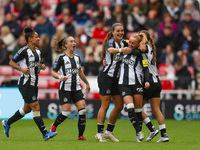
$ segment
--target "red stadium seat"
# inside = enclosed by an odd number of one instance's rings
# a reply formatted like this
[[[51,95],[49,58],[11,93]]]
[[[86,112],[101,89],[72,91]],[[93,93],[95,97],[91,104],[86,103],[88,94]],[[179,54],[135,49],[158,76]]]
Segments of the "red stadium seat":
[[[13,71],[13,75],[16,76],[20,76],[21,74],[21,72],[15,69]]]
[[[162,90],[170,90],[174,89],[172,82],[169,80],[161,80],[162,88]]]
[[[58,94],[56,93],[49,93],[49,99],[53,100],[58,99]]]
[[[48,87],[48,80],[44,80],[40,79],[38,82],[38,88],[41,89],[47,89]]]
[[[47,99],[47,94],[45,93],[38,93],[38,97],[40,101],[41,100]]]
[[[105,6],[110,7],[111,5],[111,4],[110,0],[97,0],[97,5],[103,5],[105,8]]]
[[[54,79],[52,80],[48,80],[48,88],[53,89],[58,89],[59,87],[59,80]]]
[[[3,66],[5,65],[1,66],[0,67],[0,75],[4,76],[5,75],[11,75],[9,76],[13,75],[13,68],[9,66]]]
[[[51,18],[55,17],[55,10],[47,9],[42,11],[42,16],[46,17],[47,18]]]
[[[164,64],[159,64],[158,67],[158,72],[159,76],[166,76],[167,74],[167,66]]]

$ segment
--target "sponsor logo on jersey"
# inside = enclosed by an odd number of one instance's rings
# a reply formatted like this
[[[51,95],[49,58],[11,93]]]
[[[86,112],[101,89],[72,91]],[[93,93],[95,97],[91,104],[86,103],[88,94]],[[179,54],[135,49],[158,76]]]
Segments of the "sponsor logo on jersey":
[[[30,57],[34,57],[31,53]]]
[[[142,87],[140,88],[135,89],[140,93],[144,92],[143,91],[143,88]]]
[[[113,47],[113,44],[111,43],[108,44],[109,47]]]
[[[64,64],[70,64],[70,62],[68,61]]]
[[[128,59],[125,58],[121,61],[124,63],[129,65],[134,66],[135,62],[135,61]]]
[[[117,54],[114,55],[114,60],[117,61],[121,61],[122,60],[122,56],[121,56]]]
[[[32,68],[36,67],[40,67],[40,62],[29,61],[31,62],[29,62],[29,67]]]
[[[66,71],[67,74],[78,74],[78,69],[76,68],[67,68]]]
[[[57,66],[58,62],[55,62],[54,67],[53,65],[54,70]]]
[[[13,59],[17,59],[17,58],[19,55],[20,54],[16,53],[13,58]]]

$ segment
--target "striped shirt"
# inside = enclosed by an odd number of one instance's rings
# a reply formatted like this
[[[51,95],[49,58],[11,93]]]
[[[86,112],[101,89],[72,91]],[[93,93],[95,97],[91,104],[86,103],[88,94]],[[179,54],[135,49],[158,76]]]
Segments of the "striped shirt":
[[[111,47],[116,48],[123,48],[128,45],[126,45],[126,42],[123,38],[120,42],[120,44],[117,43],[114,39],[115,38],[112,38],[108,41],[107,42],[105,47],[106,53],[105,55],[106,59],[106,64],[103,69],[103,72],[106,72],[107,75],[111,77],[115,78],[119,77],[119,71],[121,62],[123,55],[122,53],[111,54],[106,50]]]
[[[65,81],[60,81],[60,83],[59,90],[72,91],[74,91],[81,90],[80,81],[79,70],[81,67],[81,61],[79,56],[75,54],[74,55],[72,58],[67,55],[66,53],[61,53],[56,59],[53,68],[53,70],[57,72],[59,71],[61,75],[66,76],[69,78],[64,82]]]
[[[127,54],[129,55],[124,55],[122,61],[121,67],[120,69],[120,73],[119,84],[128,85],[132,85],[139,84],[143,85],[144,79],[144,75],[143,68],[147,68],[146,70],[148,70],[148,61],[147,63],[146,57],[145,55],[141,55],[135,56],[137,55]]]
[[[18,65],[22,68],[30,67],[30,74],[27,75],[22,73],[20,78],[18,82],[19,85],[30,85],[36,87],[37,87],[38,83],[38,77],[40,70],[41,53],[40,51],[36,46],[35,48],[35,52],[31,50],[31,48],[27,45],[26,45],[18,51],[15,55],[12,60],[13,62],[18,63]]]
[[[147,52],[149,53],[144,53],[144,55],[148,58],[148,62],[149,66],[148,65],[150,76],[150,83],[158,83],[159,81],[159,76],[158,76],[156,64],[154,65],[152,61],[153,61],[153,51],[151,46],[147,45],[147,50],[148,48]]]

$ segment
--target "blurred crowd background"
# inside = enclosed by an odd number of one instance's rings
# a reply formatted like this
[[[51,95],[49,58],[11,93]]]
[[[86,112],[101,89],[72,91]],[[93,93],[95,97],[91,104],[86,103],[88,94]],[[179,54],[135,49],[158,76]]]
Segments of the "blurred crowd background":
[[[178,78],[174,81],[163,79],[163,89],[188,89],[192,80],[196,89],[200,78],[200,0],[0,0],[0,65],[6,66],[18,50],[26,44],[22,31],[25,26],[33,27],[40,37],[40,43],[39,47],[42,54],[42,62],[51,68],[57,56],[64,51],[55,49],[55,42],[69,35],[75,37],[77,45],[75,53],[79,55],[81,59],[84,72],[87,76],[97,76],[102,67],[101,54],[102,49],[101,45],[108,32],[109,32],[113,23],[119,22],[124,25],[125,39],[129,39],[130,35],[141,30],[148,30],[151,35],[154,39],[157,49],[157,62],[159,75],[164,78],[173,79]]]

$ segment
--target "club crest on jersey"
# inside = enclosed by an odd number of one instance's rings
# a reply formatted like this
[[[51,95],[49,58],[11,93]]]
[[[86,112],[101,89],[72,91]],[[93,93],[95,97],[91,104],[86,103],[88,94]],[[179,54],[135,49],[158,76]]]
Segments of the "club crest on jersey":
[[[106,92],[108,94],[112,93],[111,92],[109,88]]]
[[[36,96],[32,96],[32,100],[35,101],[36,100]]]
[[[65,97],[63,101],[66,102],[69,100]]]

